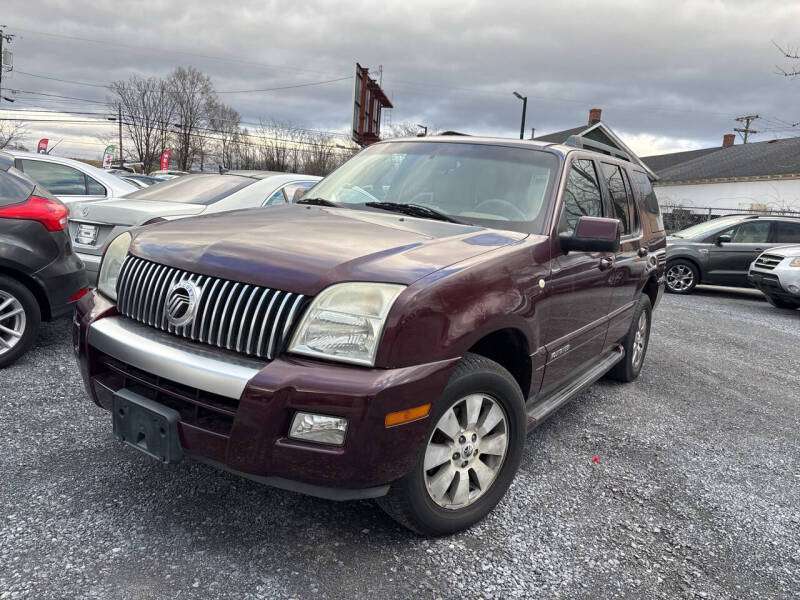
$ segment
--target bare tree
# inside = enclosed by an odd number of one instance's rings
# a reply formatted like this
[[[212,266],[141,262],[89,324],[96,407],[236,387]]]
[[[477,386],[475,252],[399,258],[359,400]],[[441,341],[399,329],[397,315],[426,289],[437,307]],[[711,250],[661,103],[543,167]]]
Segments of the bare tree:
[[[8,121],[0,121],[0,149],[6,148],[8,149],[23,150],[25,149],[20,142],[21,138],[27,134],[27,130],[24,122],[15,120]]]
[[[166,82],[156,77],[144,78],[134,74],[126,81],[118,81],[111,84],[110,89],[115,95],[108,103],[115,112],[121,105],[124,126],[127,136],[135,150],[134,156],[142,163],[145,172],[150,171],[157,164],[161,152],[167,148],[171,124],[176,109]]]
[[[214,133],[217,140],[216,157],[220,165],[229,168],[239,168],[239,163],[238,153],[241,148],[239,143],[242,133],[240,126],[240,115],[235,109],[220,102],[216,102],[211,108],[209,127]]]
[[[434,135],[434,132],[439,128],[434,126],[428,126],[426,131],[425,126],[421,126],[412,122],[398,122],[400,123],[395,123],[383,130],[381,136],[383,139],[403,137],[417,137],[423,135]]]
[[[217,102],[214,88],[209,77],[190,65],[188,68],[179,67],[174,70],[167,79],[167,83],[171,97],[175,105],[176,130],[175,137],[177,159],[182,170],[189,170],[192,165],[197,154],[204,157],[208,138],[202,133],[208,124],[213,107]]]
[[[800,49],[789,47],[782,47],[773,41],[773,44],[784,57],[793,61],[795,61],[792,67],[788,70],[776,65],[777,73],[784,76],[793,78],[799,76],[800,76]]]

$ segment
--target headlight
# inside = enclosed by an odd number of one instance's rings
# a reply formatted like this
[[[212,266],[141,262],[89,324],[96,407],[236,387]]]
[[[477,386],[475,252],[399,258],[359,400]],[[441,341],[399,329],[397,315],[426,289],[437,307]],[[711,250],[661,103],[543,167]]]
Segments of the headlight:
[[[322,291],[312,302],[299,325],[288,350],[294,353],[365,365],[373,366],[386,317],[396,299],[406,286],[394,284],[350,282],[334,285]]]
[[[122,265],[128,252],[132,239],[130,233],[125,232],[111,242],[105,252],[101,265],[98,278],[97,289],[106,296],[116,302],[117,296],[116,287]]]
[[[790,267],[800,267],[800,256],[795,256],[797,257],[792,257],[789,264]]]

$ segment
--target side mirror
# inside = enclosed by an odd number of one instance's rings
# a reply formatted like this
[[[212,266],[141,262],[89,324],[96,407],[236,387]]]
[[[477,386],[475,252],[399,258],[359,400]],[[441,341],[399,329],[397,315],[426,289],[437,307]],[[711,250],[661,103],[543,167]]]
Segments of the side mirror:
[[[562,250],[566,255],[570,250],[590,252],[618,252],[620,244],[620,222],[616,219],[582,216],[579,220],[573,233],[559,233],[559,243]]]
[[[716,243],[717,245],[721,245],[723,243],[729,243],[733,240],[732,239],[730,235],[721,235],[716,238]]]

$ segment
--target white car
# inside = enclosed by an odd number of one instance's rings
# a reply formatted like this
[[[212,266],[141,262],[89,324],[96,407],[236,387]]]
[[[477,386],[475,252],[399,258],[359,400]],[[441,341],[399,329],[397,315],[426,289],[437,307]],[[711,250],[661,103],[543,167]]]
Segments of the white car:
[[[787,245],[770,248],[758,256],[750,266],[748,277],[750,283],[764,293],[768,301],[775,307],[794,309],[800,308],[800,245]]]
[[[67,205],[77,202],[86,202],[116,198],[137,190],[137,187],[108,172],[80,161],[46,154],[14,151],[6,151],[14,157],[15,167],[27,175]]]
[[[276,205],[291,202],[297,190],[308,190],[322,178],[316,176],[262,171],[236,171],[223,174],[198,174],[181,176],[134,192],[121,199],[84,203],[73,206],[70,213],[69,228],[73,248],[86,267],[90,285],[96,281],[101,260],[107,246],[118,236],[132,227],[144,225],[154,222],[239,209]]]

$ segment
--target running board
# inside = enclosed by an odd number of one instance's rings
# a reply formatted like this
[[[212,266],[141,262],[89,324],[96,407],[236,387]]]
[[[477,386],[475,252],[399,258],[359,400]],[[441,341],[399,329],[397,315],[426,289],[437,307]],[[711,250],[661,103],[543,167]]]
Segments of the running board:
[[[567,387],[555,392],[550,396],[536,403],[527,413],[529,430],[537,426],[578,393],[592,385],[616,364],[625,357],[625,349],[620,345],[611,351],[598,363]]]

